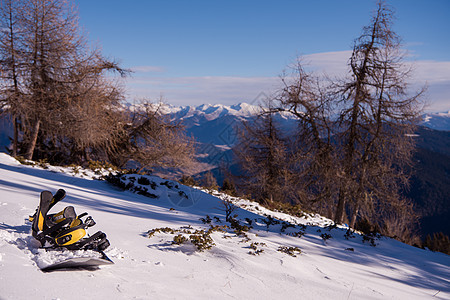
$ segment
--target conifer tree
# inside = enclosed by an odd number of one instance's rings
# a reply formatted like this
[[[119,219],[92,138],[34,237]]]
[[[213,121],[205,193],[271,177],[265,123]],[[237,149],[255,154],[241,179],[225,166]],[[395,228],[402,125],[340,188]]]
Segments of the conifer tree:
[[[268,114],[262,113],[257,120],[243,124],[239,134],[239,144],[235,151],[241,167],[245,173],[245,180],[241,187],[256,199],[261,202],[282,201],[287,200],[288,182],[290,179],[290,173],[286,167],[286,155],[287,147],[280,131],[276,124],[272,114]]]
[[[352,213],[351,224],[354,224],[356,218],[360,213],[370,215],[381,205],[379,213],[384,209],[395,208],[402,200],[399,194],[400,186],[407,183],[409,177],[404,171],[406,166],[410,164],[414,144],[411,138],[420,110],[418,99],[421,92],[409,96],[407,81],[411,69],[404,63],[404,55],[398,35],[392,30],[393,14],[389,6],[381,0],[369,26],[364,27],[361,35],[355,41],[352,55],[349,62],[350,78],[344,81],[338,92],[341,97],[338,102],[339,111],[337,140],[339,149],[342,173],[335,219],[336,223],[342,223],[345,211],[349,203]]]
[[[361,36],[356,39],[350,60],[348,76],[338,81],[314,76],[304,70],[300,59],[292,69],[293,73],[282,77],[284,86],[276,97],[269,113],[289,113],[297,119],[298,125],[295,132],[286,137],[285,145],[274,165],[280,164],[292,180],[284,184],[296,192],[288,196],[292,199],[299,199],[302,204],[310,209],[323,210],[338,223],[344,223],[348,214],[351,227],[360,218],[365,218],[382,229],[384,233],[405,240],[411,232],[405,230],[414,219],[413,206],[400,195],[400,190],[408,184],[408,172],[415,144],[411,137],[421,111],[420,97],[424,90],[413,93],[409,92],[407,81],[411,71],[404,59],[405,54],[399,38],[392,29],[393,13],[388,5],[380,1],[369,25],[363,28]],[[254,163],[264,151],[256,149],[261,139],[251,139],[258,131],[267,133],[265,124],[255,123],[247,127],[246,133],[249,146],[240,155],[248,158],[242,165],[251,172],[250,180],[255,180],[259,174],[269,173],[271,163],[260,168]],[[264,191],[267,185],[259,183]]]
[[[19,135],[17,129],[14,138],[14,151],[28,159],[32,158],[39,143],[51,140],[54,145],[62,146],[61,141],[73,138],[75,142],[83,142],[78,148],[85,148],[108,139],[111,135],[105,130],[111,126],[99,124],[109,120],[106,110],[117,105],[121,94],[115,85],[106,81],[102,75],[105,70],[116,70],[123,74],[123,70],[114,63],[103,58],[98,49],[90,50],[79,28],[77,12],[71,3],[65,0],[4,0],[0,9],[1,24],[8,30],[2,31],[2,41],[0,45],[0,65],[6,83],[1,92],[3,102],[15,119],[16,128],[20,125],[22,131],[20,149],[17,149]],[[102,97],[108,94],[108,99]],[[100,110],[104,112],[96,115]]]

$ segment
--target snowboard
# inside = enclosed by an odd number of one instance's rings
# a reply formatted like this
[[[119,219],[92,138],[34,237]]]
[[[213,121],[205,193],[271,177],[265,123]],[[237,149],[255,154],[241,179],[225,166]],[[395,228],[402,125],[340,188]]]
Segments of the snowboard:
[[[106,265],[110,265],[115,263],[111,260],[103,253],[103,255],[101,258],[95,257],[82,257],[72,258],[50,265],[40,269],[44,272],[60,271],[67,270],[65,271],[74,270],[88,270],[90,271],[99,269],[99,266]]]

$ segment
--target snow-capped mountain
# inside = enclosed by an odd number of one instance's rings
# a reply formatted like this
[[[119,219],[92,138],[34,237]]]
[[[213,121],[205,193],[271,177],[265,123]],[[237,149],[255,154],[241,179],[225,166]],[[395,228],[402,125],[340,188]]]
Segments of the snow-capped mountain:
[[[261,113],[264,109],[257,105],[245,103],[238,104],[229,106],[220,104],[204,104],[197,106],[182,106],[178,107],[164,104],[159,109],[161,113],[169,115],[172,120],[181,120],[186,128],[188,135],[194,136],[199,143],[221,146],[225,149],[223,146],[232,147],[236,142],[236,129],[242,121],[251,120]],[[294,118],[288,114],[278,113],[276,118],[280,126],[288,128],[294,125]]]
[[[231,106],[219,104],[204,104],[196,106],[175,106],[165,103],[155,103],[151,104],[151,110],[157,110],[163,114],[172,116],[173,119],[184,120],[188,120],[193,118],[199,120],[200,122],[205,121],[210,121],[228,115],[234,116],[240,118],[246,118],[251,117],[260,113],[262,109],[259,106],[246,103],[241,103]],[[133,110],[138,110],[143,108],[143,104],[133,104],[127,106]]]
[[[422,116],[422,120],[421,125],[432,129],[443,131],[450,131],[450,111],[446,112],[434,113],[427,113]]]
[[[229,123],[229,119],[235,119],[236,121],[247,120],[253,118],[264,110],[259,106],[246,103],[245,102],[230,106],[219,104],[204,104],[197,106],[173,106],[166,104],[162,104],[159,109],[160,109],[161,113],[170,115],[173,120],[183,120],[183,121],[189,133],[193,127],[206,125],[207,127],[211,127],[206,123],[213,121],[219,122],[218,120],[223,119],[225,123]],[[422,120],[419,125],[436,130],[445,131],[450,131],[450,111],[446,112],[428,113],[422,115]],[[285,120],[285,123],[293,123],[293,117],[287,113],[283,114],[279,114],[280,121]],[[217,132],[213,126],[210,132],[212,134]],[[203,136],[198,136],[199,140],[203,140]]]
[[[159,111],[163,114],[170,115],[173,120],[182,120],[187,128],[194,126],[199,126],[207,122],[210,122],[218,119],[232,117],[241,120],[253,117],[261,112],[263,110],[258,106],[240,102],[239,104],[230,106],[219,104],[204,104],[197,106],[174,106],[166,104],[158,104]]]

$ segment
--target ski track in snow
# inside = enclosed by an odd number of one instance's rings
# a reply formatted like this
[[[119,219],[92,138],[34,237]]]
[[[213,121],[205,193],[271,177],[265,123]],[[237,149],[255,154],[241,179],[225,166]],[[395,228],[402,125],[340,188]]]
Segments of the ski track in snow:
[[[152,199],[127,191],[123,192],[105,182],[90,179],[94,174],[82,170],[75,175],[70,168],[50,167],[46,169],[22,165],[7,155],[0,152],[0,299],[25,299],[31,296],[36,299],[260,299],[450,299],[450,259],[447,255],[418,249],[388,238],[378,239],[376,248],[364,242],[359,234],[348,240],[344,239],[345,226],[330,230],[325,227],[333,222],[318,215],[309,215],[299,218],[268,210],[250,201],[182,186],[165,185],[165,180],[155,177],[149,177],[158,187],[152,192],[159,197]],[[38,268],[73,256],[94,255],[84,251],[47,251],[38,248],[39,244],[31,235],[31,225],[27,218],[35,212],[41,190],[55,191],[60,188],[66,189],[67,197],[51,211],[55,212],[69,205],[74,206],[77,213],[88,212],[97,223],[92,232],[100,230],[107,234],[112,245],[105,252],[116,264],[94,271],[74,271],[43,273]],[[174,234],[156,233],[151,239],[146,236],[147,230],[164,227],[179,229],[191,224],[193,229],[208,229],[209,225],[198,220],[207,216],[220,218],[211,222],[215,225],[225,225],[225,218],[220,198],[230,200],[241,208],[235,211],[242,225],[251,219],[253,227],[247,234],[249,241],[231,231],[211,233],[215,246],[209,250],[199,253],[192,244],[173,245]],[[297,226],[281,232],[282,223],[266,226],[264,214],[286,221]],[[277,251],[279,246],[298,247],[302,252],[295,257]],[[264,251],[258,255],[249,255],[251,242],[259,243],[257,248]],[[319,236],[324,232],[333,237],[325,241]],[[300,231],[305,231],[302,237],[287,236]],[[77,287],[75,292],[68,290],[68,285]],[[187,194],[188,198],[181,197],[181,191]],[[301,224],[308,226],[303,230]]]

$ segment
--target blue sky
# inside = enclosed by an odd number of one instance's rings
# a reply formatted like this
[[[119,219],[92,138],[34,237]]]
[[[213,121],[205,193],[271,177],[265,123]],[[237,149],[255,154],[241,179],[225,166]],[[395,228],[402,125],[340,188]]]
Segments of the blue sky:
[[[345,73],[347,60],[354,40],[361,32],[362,27],[370,22],[371,13],[375,8],[375,0],[264,1],[240,0],[217,1],[179,0],[121,0],[75,0],[80,16],[80,24],[86,32],[90,41],[101,45],[106,56],[119,60],[123,67],[133,69],[134,73],[126,81],[127,96],[130,100],[144,98],[155,100],[163,97],[166,102],[176,105],[196,105],[206,103],[235,104],[241,102],[251,102],[262,92],[269,94],[277,88],[281,72],[301,54],[314,70],[335,75]],[[436,111],[450,110],[450,12],[450,0],[389,0],[397,13],[394,29],[403,39],[404,44],[416,66],[416,75],[411,80],[412,87],[416,88],[427,81],[429,87],[427,99],[430,104],[427,110]]]

